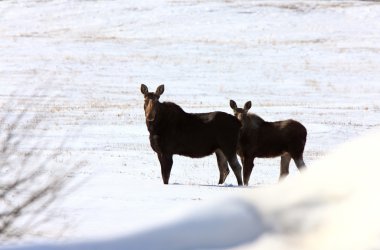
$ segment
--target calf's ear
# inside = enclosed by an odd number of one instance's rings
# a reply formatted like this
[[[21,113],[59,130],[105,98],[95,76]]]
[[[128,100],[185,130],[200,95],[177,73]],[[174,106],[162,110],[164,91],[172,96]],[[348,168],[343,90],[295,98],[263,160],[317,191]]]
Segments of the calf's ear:
[[[230,106],[234,111],[237,107],[237,105],[235,101],[234,100],[230,100]]]
[[[141,93],[145,95],[148,93],[148,87],[146,85],[142,84],[141,85]]]
[[[246,102],[244,106],[244,110],[248,111],[251,107],[252,103],[251,105],[251,101],[247,101],[249,102]]]
[[[164,85],[161,85],[157,87],[155,94],[159,96],[163,94],[164,90]]]

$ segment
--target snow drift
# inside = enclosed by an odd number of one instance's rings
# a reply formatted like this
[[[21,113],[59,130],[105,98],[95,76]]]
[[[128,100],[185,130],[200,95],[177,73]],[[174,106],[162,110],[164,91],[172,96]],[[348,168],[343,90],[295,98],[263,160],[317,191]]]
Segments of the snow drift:
[[[250,194],[227,199],[214,204],[208,204],[195,211],[189,211],[188,215],[173,223],[159,225],[140,233],[115,239],[58,245],[23,247],[15,248],[21,250],[72,250],[95,249],[101,250],[112,249],[166,249],[170,250],[183,249],[314,249],[336,250],[357,249],[372,249],[380,247],[379,241],[380,231],[380,202],[376,194],[380,187],[378,179],[380,173],[377,153],[380,146],[380,129],[368,135],[342,146],[324,159],[318,162],[308,171],[301,176],[272,187],[260,190],[252,190]]]

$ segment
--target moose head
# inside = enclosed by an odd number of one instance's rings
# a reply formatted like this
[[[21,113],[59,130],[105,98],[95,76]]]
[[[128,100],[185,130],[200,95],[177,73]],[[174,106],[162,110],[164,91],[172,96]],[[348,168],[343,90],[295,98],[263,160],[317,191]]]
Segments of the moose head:
[[[144,96],[144,106],[145,116],[147,121],[154,121],[158,112],[159,100],[160,96],[163,94],[164,90],[164,85],[162,85],[158,86],[155,92],[149,92],[147,85],[141,84],[141,92]]]
[[[230,107],[233,109],[235,117],[238,118],[239,121],[243,122],[247,116],[248,112],[248,111],[251,107],[252,106],[251,101],[247,101],[244,106],[244,108],[238,108],[236,102],[234,100],[230,100]]]

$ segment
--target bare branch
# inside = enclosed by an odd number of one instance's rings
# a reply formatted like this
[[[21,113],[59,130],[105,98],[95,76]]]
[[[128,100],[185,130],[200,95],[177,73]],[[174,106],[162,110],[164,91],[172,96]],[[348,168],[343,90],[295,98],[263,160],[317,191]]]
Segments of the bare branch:
[[[45,135],[49,129],[50,123],[45,121],[49,118],[37,112],[30,112],[31,105],[24,104],[20,105],[10,100],[8,103],[2,105],[2,110],[7,110],[6,114],[0,118],[0,242],[4,243],[12,239],[21,239],[34,232],[43,224],[54,219],[48,216],[47,211],[57,199],[61,196],[64,189],[68,183],[68,179],[64,175],[79,168],[81,163],[72,164],[69,162],[61,172],[57,173],[56,159],[62,154],[62,150],[68,142],[68,138],[74,138],[69,136],[63,138],[58,144],[50,150],[46,150],[46,146],[51,142]],[[44,102],[48,103],[51,101],[48,97]]]

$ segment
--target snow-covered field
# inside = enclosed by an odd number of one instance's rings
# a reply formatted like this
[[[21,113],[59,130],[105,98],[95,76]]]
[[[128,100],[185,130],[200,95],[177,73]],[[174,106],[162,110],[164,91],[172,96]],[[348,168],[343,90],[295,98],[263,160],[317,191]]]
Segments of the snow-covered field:
[[[150,147],[143,112],[143,97],[140,92],[141,82],[153,90],[160,84],[165,84],[165,92],[160,99],[175,102],[189,112],[223,111],[231,113],[228,100],[235,99],[240,106],[248,100],[253,102],[252,111],[271,121],[292,118],[301,121],[309,130],[304,156],[306,164],[313,168],[313,164],[336,146],[364,133],[380,123],[380,4],[375,2],[295,1],[121,1],[42,1],[0,1],[0,107],[0,116],[14,117],[27,106],[29,116],[38,115],[44,117],[44,124],[33,130],[20,128],[13,133],[24,136],[25,142],[16,154],[31,150],[37,140],[49,141],[38,148],[47,152],[54,151],[58,143],[65,139],[64,148],[52,171],[65,169],[67,161],[82,161],[82,167],[66,177],[81,182],[81,186],[59,200],[54,209],[55,219],[36,235],[29,235],[33,239],[80,239],[107,237],[138,232],[155,224],[169,221],[181,216],[192,208],[209,204],[213,201],[240,194],[253,194],[264,187],[276,185],[279,174],[279,159],[257,159],[248,188],[237,187],[235,177],[231,173],[223,186],[217,185],[218,173],[215,156],[198,159],[175,157],[169,186],[162,185],[158,159]],[[295,165],[291,163],[291,179],[298,175]],[[2,123],[0,133],[5,133],[10,128]]]

